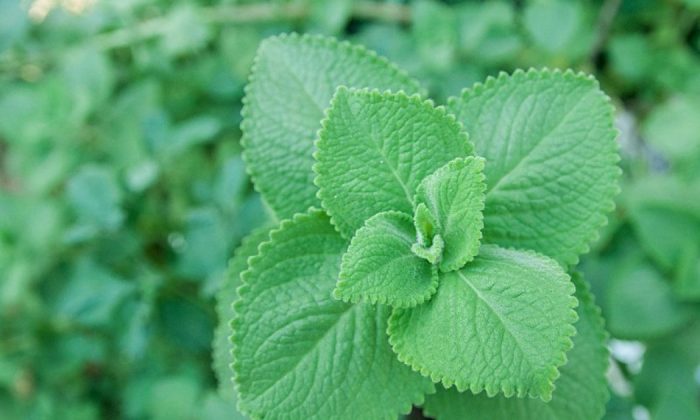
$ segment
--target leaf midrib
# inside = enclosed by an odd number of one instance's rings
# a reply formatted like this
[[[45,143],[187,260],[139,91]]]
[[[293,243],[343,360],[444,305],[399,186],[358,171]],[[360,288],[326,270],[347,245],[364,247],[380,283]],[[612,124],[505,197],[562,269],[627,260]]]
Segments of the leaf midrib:
[[[499,178],[493,186],[489,188],[487,184],[486,198],[494,191],[496,191],[500,185],[514,173],[526,162],[528,157],[534,153],[541,145],[545,143],[548,138],[566,122],[572,113],[584,102],[584,98],[588,98],[588,94],[579,96],[577,101],[566,113],[555,126],[550,129],[547,133],[542,135],[538,141],[525,153],[520,158],[516,164]],[[511,142],[509,140],[508,145],[509,146]],[[491,140],[494,139],[492,135]]]
[[[401,178],[394,167],[390,164],[389,160],[383,151],[372,130],[368,129],[367,124],[359,124],[365,134],[370,140],[369,143],[373,146],[392,175],[396,180],[403,191],[407,200],[411,207],[415,207],[414,199],[407,186]],[[361,115],[356,115],[353,111],[346,97],[346,103],[348,111],[354,117],[361,120]]]
[[[535,365],[532,360],[528,357],[528,354],[525,350],[526,346],[523,346],[520,337],[509,328],[510,323],[501,316],[500,314],[492,305],[470,281],[460,271],[456,271],[457,275],[473,290],[476,295],[497,318],[501,323],[505,331],[513,338],[521,352],[524,360],[528,363],[530,368],[534,367]]]
[[[338,319],[328,326],[328,328],[308,349],[303,356],[298,359],[295,363],[266,388],[262,391],[261,391],[256,399],[263,397],[276,385],[282,381],[300,365],[303,361],[307,360],[310,355],[317,352],[318,348],[323,341],[328,337],[331,332],[335,330],[340,321],[346,317],[351,310],[360,307],[357,305],[348,305],[346,309],[338,314]]]

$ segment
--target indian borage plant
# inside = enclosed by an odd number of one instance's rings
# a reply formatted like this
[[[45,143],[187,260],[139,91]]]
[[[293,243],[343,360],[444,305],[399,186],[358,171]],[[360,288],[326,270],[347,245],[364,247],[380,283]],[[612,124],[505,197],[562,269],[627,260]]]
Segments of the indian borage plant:
[[[612,106],[593,78],[567,71],[534,70],[503,74],[466,90],[442,107],[421,98],[422,88],[390,62],[360,47],[317,36],[284,35],[267,39],[259,49],[246,96],[243,114],[244,156],[256,187],[282,222],[268,234],[260,234],[232,264],[245,267],[233,313],[233,371],[241,410],[254,418],[391,419],[421,403],[428,414],[439,419],[590,419],[602,417],[607,396],[605,334],[601,318],[585,283],[572,269],[612,210],[618,173]],[[238,285],[240,268],[233,271],[230,287]]]

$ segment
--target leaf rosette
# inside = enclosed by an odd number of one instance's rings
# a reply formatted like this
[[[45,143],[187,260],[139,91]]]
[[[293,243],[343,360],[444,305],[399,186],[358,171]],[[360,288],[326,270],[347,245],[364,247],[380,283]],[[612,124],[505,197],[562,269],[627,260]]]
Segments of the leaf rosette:
[[[448,419],[464,407],[482,407],[495,415],[521,409],[541,413],[558,404],[555,382],[564,372],[568,354],[585,364],[590,359],[573,345],[599,349],[605,341],[582,279],[574,283],[567,271],[594,238],[617,191],[618,162],[610,102],[592,78],[568,71],[533,70],[490,78],[440,107],[418,95],[420,87],[392,64],[361,48],[319,37],[289,35],[273,38],[261,46],[247,93],[243,127],[247,162],[258,190],[283,221],[248,261],[234,309],[233,332],[234,375],[242,409],[254,417],[297,418],[395,418],[435,390],[434,382],[455,390],[429,400],[431,410]],[[577,388],[583,379],[569,376],[561,379],[565,391]],[[480,393],[500,398],[497,404],[481,403]],[[509,397],[533,397],[541,401],[524,405]],[[605,404],[606,392],[596,392],[596,405]],[[584,304],[582,322],[576,312],[580,298]],[[580,325],[586,333],[572,340]],[[290,95],[289,101],[279,101],[279,94]],[[315,145],[309,140],[318,129]],[[286,59],[288,66],[272,65]]]

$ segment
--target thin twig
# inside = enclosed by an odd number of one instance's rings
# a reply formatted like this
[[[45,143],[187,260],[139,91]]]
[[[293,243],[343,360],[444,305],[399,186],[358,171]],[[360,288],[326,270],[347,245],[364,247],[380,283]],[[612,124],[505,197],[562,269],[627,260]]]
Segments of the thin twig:
[[[622,2],[622,0],[605,0],[604,4],[601,7],[597,22],[598,29],[596,38],[589,57],[589,61],[593,62],[600,53],[606,43],[614,20],[618,12]]]
[[[309,4],[286,4],[264,3],[262,4],[234,5],[224,5],[201,8],[196,12],[200,20],[205,24],[230,25],[265,23],[280,21],[293,21],[308,18],[313,11]],[[167,31],[168,23],[167,15],[147,20],[132,26],[118,29],[95,36],[91,41],[101,49],[111,49],[123,47],[163,35]],[[361,1],[353,4],[351,16],[358,19],[373,20],[403,24],[410,23],[411,19],[410,7],[402,4]]]

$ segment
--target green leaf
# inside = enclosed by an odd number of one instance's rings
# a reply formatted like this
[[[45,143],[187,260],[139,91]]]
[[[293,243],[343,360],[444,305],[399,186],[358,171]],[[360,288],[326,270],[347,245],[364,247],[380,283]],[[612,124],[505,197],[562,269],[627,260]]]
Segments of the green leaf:
[[[678,265],[675,272],[673,287],[674,292],[680,299],[685,300],[700,301],[700,245],[695,242],[688,241],[681,254]]]
[[[417,239],[417,243],[426,246],[430,246],[432,239],[436,234],[437,221],[426,205],[423,203],[418,203],[414,213],[414,226],[416,230]]]
[[[687,245],[692,243],[700,245],[700,201],[687,198],[700,196],[700,183],[692,184],[687,184],[672,176],[652,176],[638,179],[635,183],[626,186],[624,197],[625,205],[632,225],[635,230],[641,246],[652,259],[663,269],[672,270],[677,267]]]
[[[350,302],[365,302],[387,304],[397,307],[410,307],[422,303],[435,293],[438,284],[437,269],[427,261],[418,257],[411,252],[411,247],[415,240],[416,236],[411,217],[405,214],[393,211],[380,213],[370,218],[356,233],[342,259],[339,279],[333,294],[335,298]]]
[[[537,251],[563,263],[574,264],[597,235],[597,231],[606,221],[605,213],[614,207],[613,198],[618,191],[617,181],[620,171],[616,164],[619,159],[613,125],[613,108],[593,78],[567,71],[531,70],[527,72],[517,71],[509,76],[504,73],[463,92],[460,97],[450,99],[448,107],[465,126],[475,144],[476,154],[485,157],[488,163],[485,169],[487,183],[484,236],[484,242]]]
[[[243,285],[239,289],[240,299],[234,304],[235,316],[233,323],[234,363],[235,380],[240,396],[240,408],[253,418],[360,419],[395,419],[399,413],[409,413],[413,404],[421,404],[426,393],[435,391],[432,384],[398,361],[388,345],[386,330],[390,308],[382,305],[357,304],[353,305],[335,300],[331,297],[347,242],[337,233],[324,213],[314,210],[281,223],[281,228],[270,233],[270,241],[262,244],[258,255],[250,259],[249,268],[243,275]]]
[[[441,260],[444,250],[445,244],[441,236],[439,234],[434,236],[431,242],[428,246],[421,245],[418,243],[414,243],[411,248],[412,252],[417,256],[428,261],[429,263],[434,265],[438,264]]]
[[[420,91],[418,84],[388,61],[361,47],[319,36],[289,34],[268,38],[259,48],[244,101],[242,129],[245,161],[255,184],[280,220],[319,204],[313,182],[312,163],[313,143],[325,110],[338,85],[407,91],[412,94]]]
[[[577,310],[579,318],[575,325],[577,333],[573,338],[574,348],[567,353],[568,362],[560,369],[561,375],[555,383],[556,387],[550,402],[546,403],[536,399],[526,398],[506,398],[500,395],[490,398],[482,394],[476,395],[466,392],[460,393],[454,389],[445,390],[439,388],[437,393],[426,397],[426,401],[424,405],[425,413],[440,420],[463,420],[474,419],[505,420],[559,420],[563,419],[576,420],[593,420],[602,418],[609,395],[607,386],[606,373],[608,363],[607,338],[599,308],[595,304],[587,285],[580,277],[574,275],[573,279],[577,289],[576,294],[580,304]]]
[[[115,314],[119,308],[135,290],[134,285],[101,266],[91,259],[82,256],[76,263],[63,289],[52,298],[52,303],[56,309],[53,315],[59,321],[68,320],[79,325],[90,327],[108,327],[114,320]]]
[[[489,397],[501,391],[507,398],[513,395],[538,397],[546,401],[550,399],[558,373],[557,368],[566,362],[565,353],[572,345],[570,338],[574,333],[576,299],[572,296],[575,289],[568,276],[558,264],[549,258],[530,252],[511,250],[488,245],[482,246],[479,256],[460,270],[441,274],[439,290],[429,302],[411,309],[395,309],[389,323],[390,343],[400,359],[436,382],[440,381],[447,387],[455,385],[460,392],[469,389],[476,394],[485,389]]]
[[[455,63],[457,56],[457,48],[459,44],[459,38],[457,16],[452,8],[435,0],[419,0],[412,3],[412,33],[414,40],[414,54],[418,55],[424,66],[433,71],[444,73],[448,72]]]
[[[541,2],[528,2],[523,13],[523,25],[534,46],[546,52],[565,54],[570,51],[566,50],[577,38],[585,24],[583,4],[558,0]]]
[[[96,232],[101,230],[108,231],[115,231],[121,226],[125,218],[125,214],[121,207],[122,193],[113,170],[107,167],[88,164],[78,170],[76,174],[68,181],[66,189],[66,196],[68,203],[72,206],[81,225],[89,228]]]
[[[418,187],[416,198],[417,203],[426,205],[436,220],[436,232],[444,239],[445,247],[439,266],[441,271],[452,271],[460,268],[473,259],[478,252],[481,238],[481,230],[483,226],[484,192],[486,188],[483,172],[484,159],[476,157],[469,157],[455,159],[424,179]]]
[[[437,221],[426,205],[423,203],[418,203],[416,207],[413,220],[416,231],[416,242],[411,247],[412,252],[416,255],[428,261],[432,264],[436,264],[441,260],[445,244],[440,234],[436,234]]]
[[[622,261],[618,263],[619,267],[608,281],[605,297],[606,316],[609,330],[614,336],[626,339],[648,339],[662,336],[678,329],[689,320],[691,314],[685,306],[676,300],[670,285],[654,267],[647,263],[634,259],[626,262]]]
[[[641,371],[633,379],[636,402],[650,408],[653,420],[700,419],[700,407],[697,402],[698,387],[697,380],[697,367],[700,360],[700,354],[697,350],[700,345],[700,330],[697,323],[662,339],[649,342],[645,352]]]
[[[675,168],[696,164],[700,158],[700,119],[696,118],[700,111],[700,96],[687,94],[672,97],[652,110],[642,128],[644,138],[653,148],[663,153],[663,155],[673,163]]]
[[[316,183],[320,187],[319,196],[324,207],[343,236],[350,238],[364,223],[368,218],[382,211],[394,210],[409,214],[414,211],[416,190],[422,179],[455,158],[469,155],[473,148],[460,125],[441,107],[434,107],[432,102],[402,93],[381,93],[377,91],[347,89],[342,87],[336,92],[321,129],[317,146],[315,170],[317,174]]]
[[[248,259],[257,254],[259,245],[269,237],[270,228],[259,228],[244,239],[229,263],[228,271],[223,283],[216,296],[216,309],[219,322],[214,333],[213,350],[213,368],[217,378],[220,392],[228,397],[235,395],[233,387],[231,365],[233,360],[230,338],[232,334],[230,323],[234,316],[233,303],[237,294],[236,292],[241,283],[240,278],[241,273],[246,270]]]

